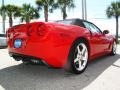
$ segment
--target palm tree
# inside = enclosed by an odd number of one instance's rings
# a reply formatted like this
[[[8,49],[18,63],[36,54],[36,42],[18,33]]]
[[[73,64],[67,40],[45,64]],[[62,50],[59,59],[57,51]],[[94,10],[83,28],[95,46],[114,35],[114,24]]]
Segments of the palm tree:
[[[4,8],[5,10],[4,5],[4,1],[2,7],[0,7],[0,14],[2,17],[2,21],[3,29],[3,33],[5,33],[5,21],[6,17],[4,11],[5,11]]]
[[[61,11],[61,12],[63,16],[63,20],[66,19],[67,15],[66,9],[69,8],[70,9],[75,7],[74,2],[74,0],[57,0],[57,5],[59,9],[60,7]]]
[[[31,19],[36,19],[40,17],[39,12],[40,11],[29,4],[23,4],[23,5],[20,12],[21,14],[20,13],[21,22],[26,21],[24,22],[29,23]]]
[[[114,17],[116,20],[116,40],[118,43],[118,36],[119,30],[118,32],[119,28],[119,24],[120,10],[120,1],[115,1],[117,2],[112,2],[110,6],[107,8],[106,13],[107,17],[109,18]]]
[[[48,22],[48,12],[52,13],[55,8],[56,10],[55,5],[55,0],[36,0],[36,3],[38,7],[38,9],[44,9],[44,13],[45,21]]]
[[[2,11],[4,10],[5,14],[5,16],[8,16],[9,20],[9,26],[12,27],[13,23],[13,17],[16,18],[14,17],[18,17],[19,7],[16,7],[18,6],[7,4],[9,5],[4,6],[3,8],[3,5],[0,9],[0,11]],[[0,13],[1,15],[1,12]]]
[[[2,17],[3,11],[5,11],[5,6],[1,6],[0,9],[0,14]]]

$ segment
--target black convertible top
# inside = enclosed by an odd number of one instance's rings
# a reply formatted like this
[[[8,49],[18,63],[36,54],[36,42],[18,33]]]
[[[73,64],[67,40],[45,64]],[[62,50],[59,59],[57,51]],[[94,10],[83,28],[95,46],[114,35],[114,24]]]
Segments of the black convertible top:
[[[86,20],[75,18],[77,19],[68,19],[55,21],[55,22],[64,24],[69,25],[75,25],[83,27],[85,27],[83,23],[83,21],[84,21]]]

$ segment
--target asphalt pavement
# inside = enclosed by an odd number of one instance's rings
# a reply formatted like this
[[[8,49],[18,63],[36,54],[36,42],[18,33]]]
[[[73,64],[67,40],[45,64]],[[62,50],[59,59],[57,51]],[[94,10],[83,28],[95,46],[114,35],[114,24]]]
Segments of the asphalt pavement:
[[[0,49],[0,90],[120,90],[120,44],[117,49],[117,55],[113,56],[105,56],[101,58],[97,59],[89,64],[88,67],[85,72],[79,75],[75,75],[67,72],[62,69],[57,69],[49,68],[45,66],[35,65],[25,65],[20,62],[18,62],[14,61],[11,57],[9,57],[7,49]]]

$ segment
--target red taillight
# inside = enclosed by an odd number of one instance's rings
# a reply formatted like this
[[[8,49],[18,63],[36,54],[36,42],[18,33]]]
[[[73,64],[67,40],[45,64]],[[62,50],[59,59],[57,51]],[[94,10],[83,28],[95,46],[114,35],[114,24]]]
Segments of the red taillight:
[[[39,24],[29,24],[27,27],[27,35],[30,36],[34,35],[43,36],[45,35],[47,31],[46,26],[45,24],[41,23]]]
[[[6,32],[7,37],[10,38],[12,33],[13,35],[14,33],[14,29],[13,28],[9,28]]]
[[[44,36],[45,35],[47,30],[46,29],[45,25],[43,24],[41,25],[39,25],[37,29],[37,34],[40,36]]]

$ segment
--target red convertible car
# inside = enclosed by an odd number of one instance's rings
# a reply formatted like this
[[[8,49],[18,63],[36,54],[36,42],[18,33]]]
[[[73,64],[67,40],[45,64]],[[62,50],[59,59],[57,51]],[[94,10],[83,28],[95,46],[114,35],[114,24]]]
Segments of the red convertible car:
[[[50,66],[57,68],[65,68],[65,69],[74,73],[79,74],[83,72],[86,68],[88,64],[88,62],[94,59],[107,54],[114,55],[116,54],[116,41],[114,37],[115,36],[109,35],[109,34],[108,30],[101,31],[97,26],[92,23],[85,20],[77,19],[69,19],[65,20],[61,20],[53,22],[35,22],[26,24],[22,24],[15,26],[11,27],[7,32],[8,49],[9,51],[10,56],[12,57],[17,61],[29,62],[34,63],[42,62]]]

